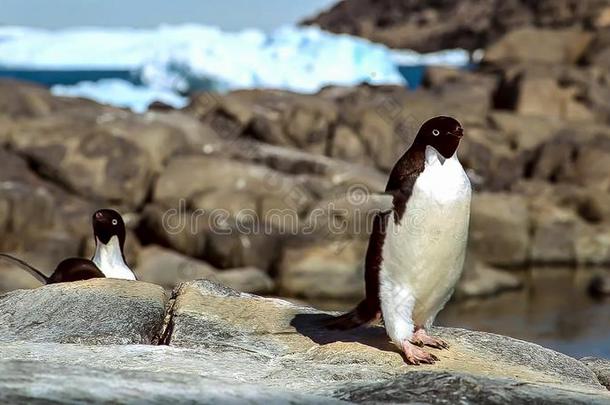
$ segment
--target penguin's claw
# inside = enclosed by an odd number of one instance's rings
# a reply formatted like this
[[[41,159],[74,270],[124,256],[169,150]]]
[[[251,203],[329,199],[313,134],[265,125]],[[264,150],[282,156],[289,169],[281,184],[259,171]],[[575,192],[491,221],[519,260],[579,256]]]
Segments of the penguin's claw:
[[[423,350],[412,343],[408,341],[402,342],[402,347],[406,362],[411,365],[430,364],[434,364],[434,362],[439,360],[436,356]]]
[[[439,349],[449,349],[449,344],[442,339],[435,337],[429,336],[424,329],[417,329],[414,333],[410,341],[414,344],[418,346],[427,346]]]

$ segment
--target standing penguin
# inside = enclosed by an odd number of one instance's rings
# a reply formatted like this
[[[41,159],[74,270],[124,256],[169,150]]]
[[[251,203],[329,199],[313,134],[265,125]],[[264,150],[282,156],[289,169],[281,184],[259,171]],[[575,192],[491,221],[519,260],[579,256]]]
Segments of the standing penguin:
[[[426,121],[420,129],[412,145],[393,167],[385,192],[392,196],[392,210],[376,214],[365,260],[366,298],[352,311],[331,321],[329,327],[341,329],[350,329],[376,320],[382,315],[387,332],[393,343],[403,351],[407,362],[411,364],[432,363],[438,359],[420,347],[425,345],[437,348],[448,348],[447,343],[426,333],[438,313],[448,301],[461,274],[465,257],[470,213],[471,189],[470,182],[456,154],[464,130],[459,122],[452,117],[440,116]]]
[[[59,263],[51,276],[47,276],[39,270],[22,260],[0,252],[0,257],[11,261],[27,271],[44,284],[49,284],[82,280],[94,278],[116,278],[132,280],[136,279],[135,275],[125,263],[123,251],[126,232],[124,223],[119,213],[109,209],[103,209],[94,213],[92,220],[96,249],[94,256],[91,260],[80,258],[67,258]]]

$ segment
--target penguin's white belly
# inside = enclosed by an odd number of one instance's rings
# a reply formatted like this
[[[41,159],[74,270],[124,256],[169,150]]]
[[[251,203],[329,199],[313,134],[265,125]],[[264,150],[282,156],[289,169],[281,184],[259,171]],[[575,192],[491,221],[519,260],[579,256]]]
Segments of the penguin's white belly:
[[[113,236],[107,244],[102,244],[99,240],[96,247],[96,251],[92,260],[104,275],[107,278],[111,278],[132,280],[136,279],[132,270],[125,264],[117,236]]]
[[[461,274],[465,256],[470,210],[471,190],[470,183],[461,165],[455,156],[441,164],[435,150],[427,152],[427,159],[425,168],[416,181],[403,216],[398,224],[392,216],[389,220],[383,250],[383,257],[381,273],[381,298],[388,297],[400,307],[403,301],[406,307],[398,309],[402,312],[410,312],[413,323],[417,326],[429,326],[450,297]],[[430,158],[430,153],[435,154]]]

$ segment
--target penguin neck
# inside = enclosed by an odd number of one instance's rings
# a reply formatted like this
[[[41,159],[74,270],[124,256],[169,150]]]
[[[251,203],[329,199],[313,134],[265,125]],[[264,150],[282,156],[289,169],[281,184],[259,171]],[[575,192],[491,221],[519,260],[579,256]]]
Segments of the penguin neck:
[[[117,278],[122,279],[135,280],[135,275],[125,262],[121,244],[117,236],[116,235],[111,237],[108,243],[104,244],[96,237],[96,249],[92,260],[104,275],[106,278]]]
[[[446,164],[444,163],[449,160],[453,160],[457,159],[457,151],[450,157],[446,158],[438,151],[433,147],[428,145],[425,149],[425,163],[426,167],[433,166],[442,165]]]

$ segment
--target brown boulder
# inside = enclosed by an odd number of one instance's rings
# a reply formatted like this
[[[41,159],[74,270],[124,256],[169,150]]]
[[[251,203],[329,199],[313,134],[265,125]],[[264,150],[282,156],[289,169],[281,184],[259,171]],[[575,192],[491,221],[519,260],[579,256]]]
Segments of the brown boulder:
[[[153,244],[142,249],[138,257],[138,265],[134,270],[139,280],[148,282],[160,285],[166,289],[170,290],[182,282],[198,279],[215,279],[216,269],[204,262],[184,256],[171,250],[162,248]]]
[[[213,280],[242,292],[265,294],[273,290],[274,284],[267,274],[256,268],[237,268],[220,271],[203,261],[188,257],[167,249],[155,245],[151,245],[144,248],[140,253],[138,260],[138,265],[135,272],[139,280],[149,282],[163,286],[166,290],[170,290],[183,282],[200,279]]]
[[[533,216],[533,230],[531,253],[531,260],[536,263],[567,264],[571,264],[575,263],[576,257],[574,236],[578,225],[578,220],[571,211],[549,205],[543,208],[535,210]]]
[[[518,150],[514,150],[509,143],[510,139],[508,135],[493,128],[466,127],[466,134],[458,152],[462,163],[469,171],[471,175],[471,180],[476,189],[494,191],[506,190],[523,176],[526,156]]]
[[[477,259],[474,255],[469,253],[464,264],[463,274],[455,290],[455,298],[462,299],[473,297],[481,297],[494,295],[504,291],[518,289],[522,286],[522,282],[517,276],[505,271],[500,270],[488,265]]]
[[[202,199],[204,194],[219,190],[226,192],[244,193],[250,195],[255,199],[273,195],[285,200],[296,212],[300,212],[304,204],[308,203],[311,197],[299,178],[278,172],[257,164],[201,155],[180,156],[172,159],[156,183],[154,190],[154,199],[159,202],[175,206],[182,200],[189,200],[196,199],[206,205]]]
[[[484,61],[489,63],[502,64],[520,62],[554,64],[572,64],[577,62],[582,56],[593,39],[593,34],[575,29],[558,30],[540,29],[527,27],[516,29],[508,33],[486,49]]]
[[[278,282],[281,293],[290,296],[310,298],[332,298],[336,299],[360,297],[364,290],[363,264],[366,247],[366,242],[356,240],[354,241],[325,241],[285,248],[278,266]]]
[[[28,82],[24,82],[8,79],[0,79],[0,116],[4,115],[14,118],[30,118],[43,116],[56,113],[61,113],[71,110],[81,111],[91,108],[98,108],[107,111],[117,110],[113,108],[101,106],[93,101],[73,98],[54,97],[47,89],[42,86]]]
[[[122,138],[116,137],[104,130],[92,128],[85,124],[75,124],[71,119],[53,118],[20,122],[11,132],[10,143],[19,153],[25,155],[37,165],[41,173],[68,189],[86,198],[96,198],[110,202],[135,206],[139,205],[147,195],[152,173],[152,167],[149,156],[136,145]]]
[[[142,210],[142,217],[138,231],[141,240],[145,243],[158,243],[172,248],[188,256],[201,257],[205,254],[206,244],[206,234],[203,230],[203,220],[198,216],[194,216],[192,212],[185,209],[167,207],[160,204],[149,204]]]
[[[315,24],[329,31],[360,36],[396,48],[406,48],[424,52],[429,52],[455,48],[465,48],[471,50],[484,48],[495,41],[507,32],[519,27],[529,26],[555,28],[566,27],[591,27],[595,21],[600,21],[600,14],[607,6],[606,0],[585,0],[576,2],[569,0],[541,0],[533,2],[517,0],[499,2],[492,0],[476,0],[423,2],[415,0],[352,0],[339,2],[329,10],[305,21],[304,24]]]
[[[528,262],[530,247],[530,235],[529,231],[530,221],[527,201],[522,196],[505,193],[486,193],[474,193],[472,201],[469,243],[476,256],[487,263],[505,266],[519,266]]]
[[[559,83],[554,78],[546,77],[537,77],[527,75],[520,80],[516,108],[517,113],[525,115],[540,116],[544,116],[553,119],[572,121],[593,121],[595,117],[594,113],[586,106],[576,98],[580,90],[574,87],[561,87]]]

